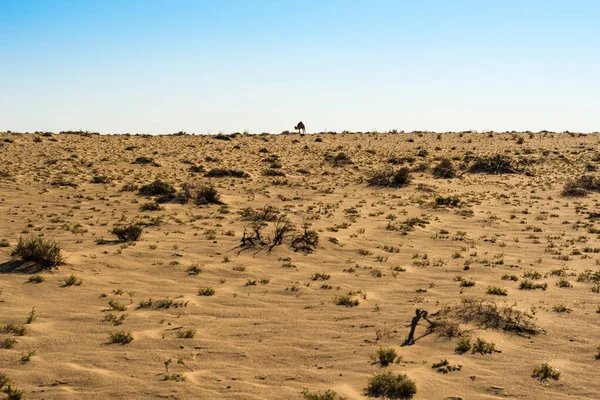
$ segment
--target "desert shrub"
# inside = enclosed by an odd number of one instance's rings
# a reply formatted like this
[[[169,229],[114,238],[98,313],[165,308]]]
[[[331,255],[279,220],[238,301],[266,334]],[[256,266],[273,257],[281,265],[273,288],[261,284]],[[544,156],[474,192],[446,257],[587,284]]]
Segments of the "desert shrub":
[[[291,245],[294,251],[301,251],[307,253],[314,251],[318,245],[319,239],[318,233],[314,230],[309,230],[307,225],[305,225],[302,232],[298,234],[296,234],[292,240]]]
[[[192,173],[200,173],[205,172],[205,168],[203,166],[193,165],[188,169]]]
[[[149,202],[140,205],[140,211],[158,211],[162,209],[162,208],[158,203],[154,202]]]
[[[493,156],[481,157],[477,157],[469,168],[469,172],[473,173],[496,174],[507,174],[518,173],[517,169],[513,165],[513,160],[508,156],[498,154]]]
[[[404,167],[399,169],[395,172],[391,171],[381,171],[375,172],[368,178],[367,182],[369,186],[388,187],[400,187],[405,185],[409,183],[411,179],[410,172],[409,168]]]
[[[346,154],[342,152],[340,152],[334,156],[330,156],[330,155],[326,156],[326,160],[332,164],[334,166],[341,166],[351,164],[353,163],[349,156]]]
[[[142,234],[143,230],[142,226],[138,223],[133,222],[123,225],[118,225],[114,227],[110,232],[115,235],[122,241],[131,242],[139,240]]]
[[[204,176],[214,178],[223,177],[246,178],[247,178],[251,175],[245,172],[240,170],[220,168],[214,168],[209,171]]]
[[[324,392],[309,392],[308,390],[304,390],[301,394],[302,394],[305,400],[346,400],[346,398],[339,395],[335,392],[331,390],[327,390]]]
[[[545,363],[538,367],[533,370],[532,377],[541,380],[539,381],[544,381],[549,379],[558,380],[560,376],[560,372],[546,363]]]
[[[462,337],[457,344],[455,350],[458,354],[462,354],[466,353],[471,350],[472,347],[471,342],[469,337]]]
[[[412,398],[416,393],[416,383],[408,378],[408,376],[402,374],[396,375],[389,371],[377,374],[371,377],[368,381],[367,387],[365,391],[368,396],[379,397],[383,397],[391,399],[403,399]]]
[[[472,353],[489,354],[494,353],[492,352],[496,351],[495,347],[495,343],[491,342],[488,342],[481,338],[477,338],[475,343],[472,348]]]
[[[533,317],[531,315],[516,309],[514,305],[499,304],[494,301],[481,298],[470,298],[463,298],[459,306],[446,308],[436,314],[436,318],[446,317],[448,316],[457,318],[466,323],[473,322],[484,328],[501,329],[505,331],[525,333],[534,335],[544,331],[537,328],[532,321]]]
[[[130,183],[126,184],[120,189],[120,191],[125,192],[133,192],[138,190],[138,186],[134,184]]]
[[[138,157],[137,157],[133,163],[134,164],[142,164],[140,165],[150,164],[154,163],[154,159],[150,157],[142,156]]]
[[[111,179],[110,177],[102,175],[103,176],[94,176],[91,181],[91,183],[96,184],[105,184],[110,183]]]
[[[278,177],[282,177],[286,176],[285,172],[272,169],[264,169],[262,173],[263,176]]]
[[[569,181],[565,184],[561,193],[562,197],[581,197],[585,196],[590,192],[600,192],[600,178],[597,178],[591,175],[584,175]]]
[[[210,287],[205,287],[207,288],[200,288],[198,291],[198,295],[201,296],[212,296],[216,293],[215,292],[214,288]]]
[[[434,166],[433,171],[433,176],[436,178],[447,179],[451,179],[456,177],[456,171],[451,160],[447,158],[442,158],[438,164]]]
[[[139,191],[139,194],[146,196],[155,196],[172,195],[177,191],[170,183],[157,179],[155,181],[149,184],[142,186]]]
[[[336,296],[335,296],[334,300],[336,305],[340,306],[351,307],[358,306],[360,301],[356,299],[352,299],[351,295],[349,294],[340,294]]]
[[[40,236],[31,236],[26,238],[21,237],[11,253],[11,257],[17,257],[25,261],[33,262],[42,268],[47,269],[55,268],[64,262],[64,258],[62,255],[60,246],[53,240],[44,238]]]
[[[224,204],[220,200],[220,195],[215,187],[211,185],[204,185],[197,188],[194,199],[194,203],[197,205],[214,204]]]
[[[120,332],[115,332],[110,334],[109,337],[109,343],[113,344],[114,343],[120,344],[123,345],[127,344],[133,341],[133,337],[131,333],[130,332],[122,331],[118,331]]]
[[[392,363],[396,360],[398,356],[395,349],[391,348],[387,348],[387,349],[380,348],[377,353],[377,358],[380,365],[384,367],[387,366]]]
[[[181,330],[177,332],[177,337],[179,338],[183,338],[187,339],[195,337],[196,331],[191,329],[186,329],[188,330]]]
[[[495,286],[489,286],[486,293],[488,294],[502,296],[507,296],[507,291],[506,289]]]
[[[448,197],[441,196],[437,196],[435,199],[435,205],[439,207],[444,207],[444,206],[453,208],[456,207],[461,207],[463,203],[457,196],[446,196]]]

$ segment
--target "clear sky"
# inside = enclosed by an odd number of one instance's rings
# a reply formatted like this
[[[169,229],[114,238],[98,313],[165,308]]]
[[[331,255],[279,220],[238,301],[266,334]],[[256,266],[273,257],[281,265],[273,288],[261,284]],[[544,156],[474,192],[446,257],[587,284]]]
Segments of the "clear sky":
[[[247,130],[253,133],[291,131],[300,119],[310,132],[329,130],[511,130],[600,131],[600,0],[360,0],[216,0],[212,1],[134,0],[0,0],[0,130],[27,131],[91,130],[106,133],[171,133],[182,130],[192,133],[227,133]]]

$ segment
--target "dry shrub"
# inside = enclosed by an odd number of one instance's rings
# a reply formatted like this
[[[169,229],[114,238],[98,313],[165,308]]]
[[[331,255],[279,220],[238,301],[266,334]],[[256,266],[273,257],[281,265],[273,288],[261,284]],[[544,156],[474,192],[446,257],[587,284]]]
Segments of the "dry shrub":
[[[483,328],[501,329],[501,330],[535,335],[544,332],[533,323],[533,317],[529,314],[516,309],[515,305],[500,304],[494,301],[481,298],[470,298],[463,298],[461,304],[455,307],[448,307],[434,315],[441,318],[453,317],[458,319],[465,323],[472,322]]]
[[[51,269],[58,266],[64,262],[60,247],[55,241],[38,236],[38,237],[31,236],[26,238],[21,237],[11,254],[13,257],[17,257],[25,261],[30,261],[35,263],[45,269]]]

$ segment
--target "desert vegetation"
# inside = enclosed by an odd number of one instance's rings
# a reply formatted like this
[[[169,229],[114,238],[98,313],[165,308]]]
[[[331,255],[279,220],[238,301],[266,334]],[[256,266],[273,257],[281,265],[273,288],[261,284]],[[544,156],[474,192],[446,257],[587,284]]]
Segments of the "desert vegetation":
[[[600,321],[600,188],[598,136],[545,132],[431,132],[192,135],[101,135],[83,130],[61,133],[0,133],[0,183],[2,187],[0,223],[0,389],[10,398],[78,399],[96,392],[111,398],[291,398],[317,400],[381,398],[449,399],[498,397],[549,398],[600,398],[597,374],[600,351],[594,329]]]

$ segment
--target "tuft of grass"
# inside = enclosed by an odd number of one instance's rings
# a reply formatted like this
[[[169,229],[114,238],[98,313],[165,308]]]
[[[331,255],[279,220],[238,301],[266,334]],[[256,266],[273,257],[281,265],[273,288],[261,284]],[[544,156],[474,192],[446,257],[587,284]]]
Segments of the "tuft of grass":
[[[495,286],[489,286],[486,293],[491,295],[506,296],[507,296],[507,289],[502,288]]]
[[[0,341],[0,349],[12,349],[17,342],[16,339],[15,339],[11,337],[8,337]]]
[[[351,307],[358,306],[360,301],[356,299],[352,299],[351,295],[349,294],[338,294],[340,295],[336,295],[334,300],[336,305],[340,306]]]
[[[182,301],[184,300],[176,301],[173,299],[167,297],[162,299],[153,299],[151,298],[147,300],[142,300],[138,305],[137,309],[168,309],[172,307],[177,308],[187,307],[189,301]]]
[[[11,253],[11,257],[17,257],[24,261],[28,261],[33,262],[42,268],[47,269],[55,268],[64,263],[64,259],[62,255],[60,246],[54,240],[46,239],[40,236],[31,236],[26,238],[20,237],[17,244]]]
[[[202,269],[196,264],[192,264],[186,271],[188,275],[197,275],[202,272]]]
[[[461,338],[460,338],[454,351],[458,353],[458,354],[462,354],[466,353],[470,351],[472,347],[471,342],[469,337],[463,337]]]
[[[77,277],[76,275],[72,274],[70,276],[64,279],[63,284],[62,286],[65,287],[75,286],[79,286],[82,284],[82,280],[78,278]]]
[[[201,296],[212,296],[216,293],[215,292],[214,288],[210,287],[205,287],[207,288],[200,288],[198,291],[198,295]]]
[[[559,313],[570,313],[572,310],[567,306],[563,304],[561,304],[553,306],[553,311]]]
[[[112,344],[119,344],[124,345],[129,343],[133,341],[133,337],[131,333],[131,332],[122,331],[118,331],[118,332],[111,333],[109,336],[109,343]]]
[[[27,283],[34,283],[36,284],[41,283],[45,281],[45,277],[44,277],[40,275],[33,275],[28,278]]]
[[[486,354],[490,354],[496,351],[495,345],[496,344],[492,342],[488,342],[481,338],[477,338],[475,343],[472,347],[472,354],[479,353],[483,355]]]
[[[164,375],[163,373],[163,380],[165,381],[169,381],[182,382],[187,380],[185,379],[187,379],[185,375],[181,373],[175,373],[169,374],[165,373]]]
[[[547,363],[545,363],[540,366],[533,369],[532,377],[537,379],[541,381],[545,381],[549,379],[558,380],[561,373],[556,369],[551,366]]]
[[[127,306],[115,300],[110,300],[108,303],[109,307],[113,310],[122,312],[127,310]]]
[[[34,351],[29,351],[29,352],[21,354],[20,361],[23,364],[28,363],[35,354],[36,356],[36,352]]]
[[[417,391],[415,382],[409,379],[407,375],[402,374],[396,375],[389,371],[377,374],[369,378],[365,391],[368,396],[377,397],[383,397],[391,399],[406,399],[411,398],[415,395]]]
[[[36,310],[34,306],[28,315],[26,322],[27,324],[31,324],[36,318],[37,317],[36,312]]]
[[[13,323],[4,326],[0,328],[0,333],[9,334],[11,334],[17,336],[23,336],[25,335],[27,331],[27,327],[24,325],[11,324]]]
[[[196,331],[191,329],[186,329],[188,330],[181,330],[177,332],[177,337],[180,338],[186,338],[186,339],[195,337]]]

